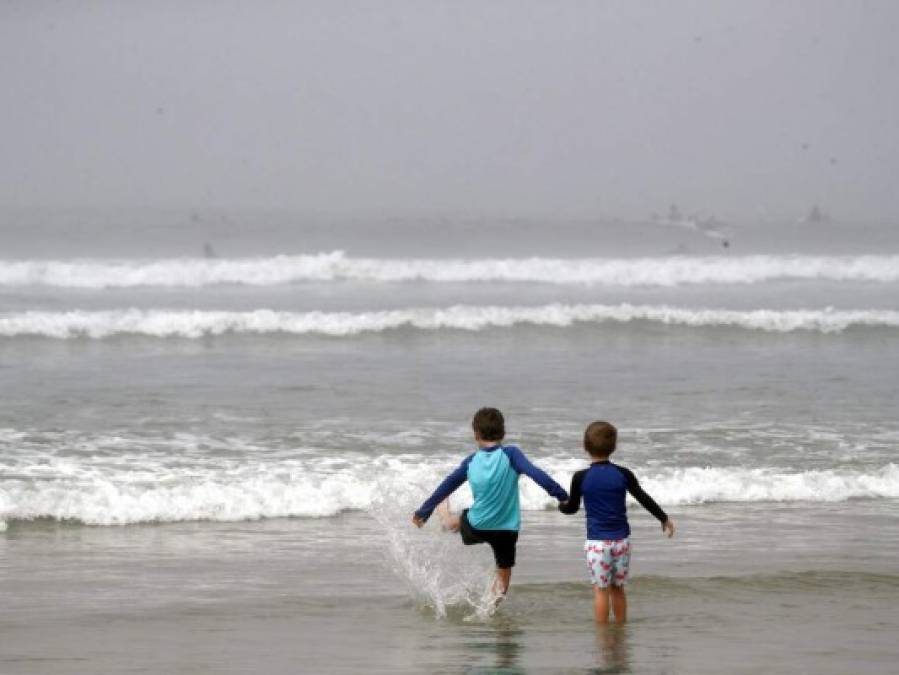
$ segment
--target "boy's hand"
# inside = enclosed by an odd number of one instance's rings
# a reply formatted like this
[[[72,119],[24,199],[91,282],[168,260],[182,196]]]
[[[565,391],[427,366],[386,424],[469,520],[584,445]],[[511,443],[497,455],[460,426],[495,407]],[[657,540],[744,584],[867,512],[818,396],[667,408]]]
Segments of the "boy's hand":
[[[413,513],[412,520],[412,522],[416,527],[420,528],[424,525],[426,521]]]
[[[669,517],[662,525],[662,529],[669,539],[674,535],[675,527],[673,522]]]

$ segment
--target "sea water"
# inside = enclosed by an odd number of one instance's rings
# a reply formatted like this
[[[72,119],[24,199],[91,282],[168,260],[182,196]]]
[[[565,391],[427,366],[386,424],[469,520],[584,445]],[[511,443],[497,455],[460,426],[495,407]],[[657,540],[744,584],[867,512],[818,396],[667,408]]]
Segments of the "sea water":
[[[52,217],[0,226],[0,576],[4,601],[0,672],[145,672],[580,672],[594,668],[639,672],[886,672],[896,661],[899,535],[899,233],[892,226],[735,224],[726,247],[700,233],[648,223],[352,222],[326,226],[298,219],[248,220],[242,225],[147,223],[145,215],[114,227],[86,219],[62,231]],[[563,517],[536,484],[521,479],[523,526],[511,592],[496,610],[488,592],[493,561],[486,547],[468,547],[433,523],[418,531],[410,513],[473,448],[469,421],[482,404],[505,412],[509,439],[564,486],[586,462],[580,441],[587,422],[606,418],[621,429],[617,462],[629,467],[679,526],[675,539],[663,540],[657,523],[634,502],[629,507],[635,548],[629,626],[605,632],[594,628],[582,554],[583,516]],[[451,500],[455,510],[471,503],[465,485]]]

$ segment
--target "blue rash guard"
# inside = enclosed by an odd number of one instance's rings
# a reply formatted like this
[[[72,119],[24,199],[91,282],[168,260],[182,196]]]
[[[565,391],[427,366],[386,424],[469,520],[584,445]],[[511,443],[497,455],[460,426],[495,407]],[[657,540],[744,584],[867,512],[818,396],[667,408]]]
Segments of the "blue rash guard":
[[[649,495],[643,490],[634,474],[628,469],[605,460],[593,462],[589,468],[576,472],[572,478],[570,499],[565,503],[559,505],[559,510],[566,514],[573,514],[578,511],[582,496],[585,504],[587,527],[587,538],[591,540],[613,540],[622,539],[629,536],[630,529],[626,513],[626,494],[630,493],[637,501],[663,524],[667,519],[667,515]]]
[[[518,481],[520,473],[527,475],[551,495],[560,501],[566,501],[568,496],[564,489],[544,472],[530,462],[518,447],[497,445],[481,449],[465,458],[456,470],[444,479],[433,493],[414,514],[426,521],[436,507],[467,480],[470,484],[474,498],[474,502],[467,515],[469,523],[473,528],[480,530],[509,530],[518,531],[520,527],[520,507]]]

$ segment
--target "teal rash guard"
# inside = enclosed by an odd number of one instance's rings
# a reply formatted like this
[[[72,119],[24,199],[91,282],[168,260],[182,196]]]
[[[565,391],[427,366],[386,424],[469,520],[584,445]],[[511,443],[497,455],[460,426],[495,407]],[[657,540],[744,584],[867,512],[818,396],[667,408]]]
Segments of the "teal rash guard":
[[[465,458],[459,466],[443,480],[434,492],[414,514],[423,520],[427,520],[437,506],[467,480],[470,484],[475,501],[468,511],[467,517],[470,525],[477,530],[509,530],[518,531],[520,527],[520,507],[518,481],[520,474],[527,475],[551,495],[561,502],[567,500],[568,496],[564,489],[543,471],[531,463],[518,447],[497,445],[481,449]]]

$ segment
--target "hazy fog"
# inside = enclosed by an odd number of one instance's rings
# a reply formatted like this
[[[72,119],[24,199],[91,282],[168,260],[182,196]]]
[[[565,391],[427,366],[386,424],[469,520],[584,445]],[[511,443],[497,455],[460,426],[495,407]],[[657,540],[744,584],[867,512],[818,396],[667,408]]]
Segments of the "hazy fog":
[[[605,215],[640,217],[674,203],[727,218],[796,217],[815,203],[845,219],[888,219],[899,215],[899,3],[831,1],[627,2],[383,2],[236,2],[194,0],[187,2],[5,2],[0,5],[0,79],[3,97],[0,130],[0,207],[260,208],[358,214],[417,212],[582,217]]]

